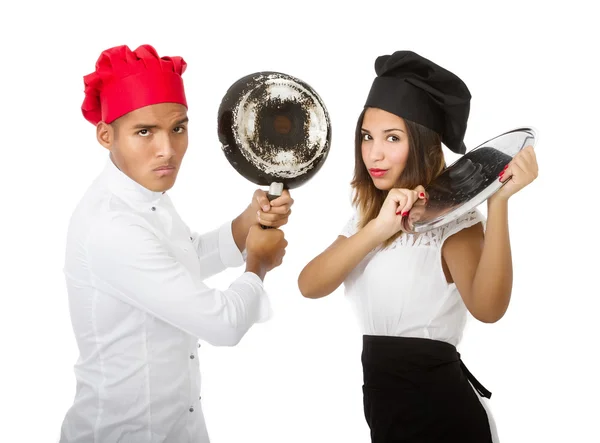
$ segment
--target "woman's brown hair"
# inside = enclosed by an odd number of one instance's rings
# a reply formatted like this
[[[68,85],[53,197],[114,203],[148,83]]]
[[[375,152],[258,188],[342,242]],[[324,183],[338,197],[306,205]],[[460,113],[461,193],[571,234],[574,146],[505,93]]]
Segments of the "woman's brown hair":
[[[408,135],[409,151],[406,167],[400,177],[400,181],[397,186],[408,189],[413,189],[419,185],[426,186],[445,169],[445,162],[439,134],[417,123],[404,119]],[[388,193],[375,187],[362,158],[362,126],[366,108],[359,117],[355,134],[355,164],[354,175],[351,185],[353,189],[353,203],[357,208],[359,215],[358,229],[362,228],[370,221],[376,218]],[[390,244],[401,235],[402,230],[383,243],[384,248]]]

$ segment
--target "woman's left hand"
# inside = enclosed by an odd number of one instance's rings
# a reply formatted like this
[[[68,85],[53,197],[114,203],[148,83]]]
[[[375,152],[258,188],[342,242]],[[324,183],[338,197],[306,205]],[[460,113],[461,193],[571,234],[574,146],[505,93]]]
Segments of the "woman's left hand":
[[[499,180],[506,184],[491,198],[507,200],[513,195],[535,180],[538,175],[538,166],[535,153],[532,146],[527,146],[518,153],[500,174]]]

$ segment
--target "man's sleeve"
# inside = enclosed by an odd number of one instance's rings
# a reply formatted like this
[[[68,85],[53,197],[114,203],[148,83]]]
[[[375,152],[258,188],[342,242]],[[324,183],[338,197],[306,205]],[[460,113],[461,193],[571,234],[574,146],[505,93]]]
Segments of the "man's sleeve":
[[[232,226],[232,221],[228,221],[217,229],[201,235],[197,233],[192,233],[192,241],[195,247],[200,262],[201,278],[204,279],[212,276],[230,267],[238,267],[244,264],[245,260],[245,256],[238,248],[233,237]]]
[[[231,346],[237,344],[253,324],[267,320],[271,314],[270,303],[260,278],[256,274],[245,272],[224,291],[207,287],[200,277],[191,273],[172,256],[144,220],[134,215],[114,214],[108,218],[97,222],[87,242],[86,247],[91,273],[99,289],[213,345]],[[229,263],[232,258],[224,254],[223,263]]]

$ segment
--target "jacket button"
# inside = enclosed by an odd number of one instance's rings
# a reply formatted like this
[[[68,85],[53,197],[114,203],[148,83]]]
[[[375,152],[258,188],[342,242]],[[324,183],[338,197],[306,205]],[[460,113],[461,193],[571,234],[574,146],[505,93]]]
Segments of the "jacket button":
[[[194,410],[193,406],[192,408],[191,406],[189,409],[190,412],[193,412]]]
[[[195,357],[192,353],[190,356],[190,359],[194,359]]]
[[[156,207],[152,206],[154,207],[151,207],[151,210],[154,211],[156,210]]]

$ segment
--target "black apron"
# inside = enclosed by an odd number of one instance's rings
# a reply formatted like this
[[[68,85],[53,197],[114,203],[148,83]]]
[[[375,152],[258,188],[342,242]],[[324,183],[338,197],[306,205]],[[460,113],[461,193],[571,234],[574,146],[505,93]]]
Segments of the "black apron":
[[[475,379],[462,362],[455,346],[445,342],[428,339],[364,335],[362,357],[364,381],[363,392],[365,417],[371,431],[372,443],[430,443],[434,442],[491,443],[492,439],[487,413],[469,382],[470,381],[481,396],[490,398],[491,394]]]

